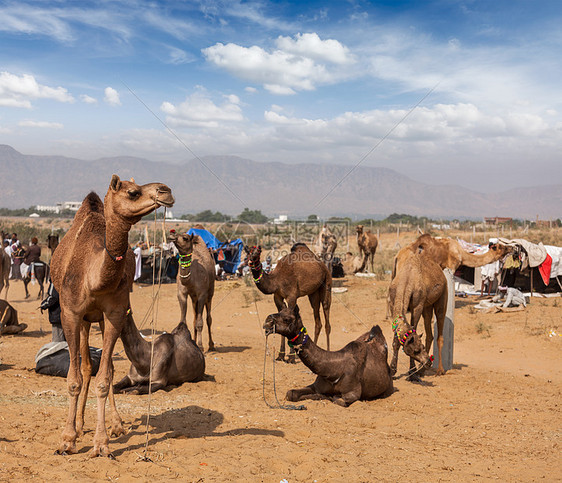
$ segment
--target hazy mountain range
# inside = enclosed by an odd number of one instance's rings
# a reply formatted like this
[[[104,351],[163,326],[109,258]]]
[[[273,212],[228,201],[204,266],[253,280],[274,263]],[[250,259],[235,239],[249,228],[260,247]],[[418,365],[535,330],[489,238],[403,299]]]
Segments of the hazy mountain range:
[[[335,165],[264,163],[232,156],[209,156],[179,164],[156,162],[140,158],[122,156],[88,161],[59,156],[24,155],[6,145],[0,145],[0,207],[19,208],[37,205],[51,205],[57,202],[82,200],[89,191],[94,190],[103,198],[113,173],[127,179],[134,177],[139,184],[156,181],[169,184],[176,198],[173,214],[195,213],[208,209],[229,214],[238,214],[246,207],[259,210],[268,215],[287,214],[295,217],[316,214],[320,216],[383,216],[394,212],[437,217],[461,217],[504,216],[533,219],[538,215],[542,219],[562,217],[562,184],[533,187],[524,187],[491,194],[482,193],[455,185],[431,185],[419,182],[391,169],[360,166],[349,175],[350,166]]]

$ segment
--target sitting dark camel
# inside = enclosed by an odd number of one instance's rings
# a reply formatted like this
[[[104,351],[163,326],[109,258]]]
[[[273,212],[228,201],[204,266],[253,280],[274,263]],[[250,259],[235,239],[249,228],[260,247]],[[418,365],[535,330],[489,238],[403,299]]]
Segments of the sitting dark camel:
[[[171,333],[163,333],[154,340],[154,348],[152,370],[151,393],[171,385],[177,386],[185,382],[192,382],[201,379],[205,370],[205,359],[202,352],[193,341],[190,332],[185,323],[181,322]],[[128,374],[114,386],[114,392],[125,392],[135,394],[147,394],[149,390],[149,373],[151,354],[151,343],[144,339],[138,330],[130,313],[120,335],[127,356],[132,364]]]
[[[290,401],[297,401],[307,398],[331,398],[334,403],[345,407],[360,399],[370,399],[391,394],[393,390],[392,376],[387,361],[388,349],[385,339],[379,326],[375,326],[368,332],[338,351],[326,351],[320,348],[309,338],[300,316],[298,306],[292,310],[286,307],[276,314],[269,315],[264,325],[266,336],[276,332],[288,338],[290,346],[294,347],[302,362],[317,375],[315,382],[305,388],[289,390],[285,398]]]
[[[254,246],[248,250],[248,263],[256,286],[263,294],[274,294],[274,302],[279,312],[286,305],[291,309],[295,308],[298,298],[308,295],[309,300],[313,309],[315,324],[314,341],[317,342],[322,328],[322,323],[320,317],[320,306],[322,306],[324,316],[327,347],[330,350],[330,337],[331,327],[329,319],[332,280],[331,273],[323,262],[304,243],[297,243],[291,248],[291,252],[279,260],[274,270],[269,273],[264,272],[260,259],[261,255],[261,246]],[[283,361],[285,357],[285,339],[282,338],[278,359]],[[295,363],[295,356],[292,350],[288,357],[287,363]]]
[[[198,235],[178,234],[172,231],[168,238],[174,243],[179,253],[179,270],[177,280],[177,295],[181,313],[180,322],[186,323],[187,305],[188,295],[191,299],[194,312],[194,328],[196,341],[199,348],[203,349],[203,310],[206,309],[206,318],[209,340],[209,351],[215,350],[211,332],[212,320],[211,314],[212,300],[214,294],[215,274],[215,266],[213,258],[202,239]]]
[[[23,332],[27,328],[27,324],[18,322],[18,318],[17,311],[5,300],[0,300],[0,335],[10,335],[17,334]]]

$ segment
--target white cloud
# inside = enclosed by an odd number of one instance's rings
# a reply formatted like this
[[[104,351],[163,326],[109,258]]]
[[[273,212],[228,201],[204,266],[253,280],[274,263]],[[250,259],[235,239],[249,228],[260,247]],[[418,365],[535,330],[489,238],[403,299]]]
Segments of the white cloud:
[[[323,40],[315,33],[308,33],[302,34],[298,33],[294,38],[279,36],[276,42],[277,47],[281,50],[285,52],[319,61],[323,61],[338,64],[350,64],[354,62],[354,58],[350,53],[349,49],[336,40],[332,39]]]
[[[179,65],[188,63],[196,61],[192,55],[181,49],[173,47],[168,47],[169,51],[169,56],[168,63],[175,65]]]
[[[80,95],[80,100],[85,103],[90,104],[95,104],[98,102],[97,99],[85,94],[81,94],[83,95]]]
[[[113,88],[111,87],[106,87],[104,91],[104,101],[108,104],[112,106],[120,106],[121,104],[119,93]]]
[[[348,49],[335,39],[321,40],[316,33],[311,34],[299,34],[293,39],[286,37],[278,37],[277,42],[277,49],[270,52],[258,46],[245,47],[232,43],[226,44],[218,43],[201,51],[208,61],[238,77],[262,84],[265,89],[274,94],[283,95],[290,95],[298,91],[310,91],[315,89],[317,85],[334,83],[352,75],[348,67],[355,61]]]
[[[255,87],[249,86],[248,86],[244,88],[245,91],[251,94],[257,93],[258,91]]]
[[[31,101],[37,99],[50,99],[62,102],[74,102],[74,98],[70,95],[66,89],[62,87],[55,88],[39,84],[33,76],[29,74],[24,74],[20,76],[6,72],[0,72],[0,106],[10,107],[31,108],[32,104]]]
[[[162,103],[161,110],[167,114],[167,120],[169,124],[174,126],[207,127],[214,128],[225,122],[236,122],[244,119],[240,105],[240,101],[238,97],[234,95],[224,96],[225,100],[222,104],[218,105],[213,102],[205,93],[196,93],[187,97],[184,102],[176,106],[169,102]]]
[[[55,122],[38,121],[28,120],[23,120],[18,122],[18,126],[25,127],[39,128],[58,129],[63,129],[63,124]]]

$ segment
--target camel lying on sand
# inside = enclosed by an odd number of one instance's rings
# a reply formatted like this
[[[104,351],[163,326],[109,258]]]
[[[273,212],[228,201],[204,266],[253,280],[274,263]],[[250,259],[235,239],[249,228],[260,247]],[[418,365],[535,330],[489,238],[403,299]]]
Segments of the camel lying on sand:
[[[202,352],[193,340],[185,322],[180,322],[176,328],[170,333],[163,333],[155,339],[153,356],[151,390],[153,392],[171,385],[177,386],[187,382],[197,381],[204,375],[205,367],[205,359]],[[130,313],[121,333],[121,338],[127,357],[132,363],[128,374],[113,387],[115,392],[126,392],[136,394],[147,394],[149,390],[149,374],[151,354],[151,343],[144,339],[138,330]]]
[[[331,398],[334,403],[345,407],[360,399],[370,399],[391,394],[393,390],[393,384],[387,360],[388,351],[385,339],[379,326],[375,326],[368,332],[338,351],[327,351],[320,348],[309,338],[300,316],[298,306],[292,310],[286,306],[279,313],[268,316],[264,325],[266,336],[275,333],[280,334],[289,339],[289,344],[294,347],[301,360],[317,377],[313,384],[301,389],[292,389],[287,392],[286,399],[290,401],[297,401],[307,398]]]
[[[439,355],[438,375],[444,374],[441,354],[443,343],[443,328],[448,297],[447,284],[446,278],[438,264],[422,251],[410,253],[401,265],[390,285],[389,290],[390,312],[392,316],[394,336],[393,343],[393,356],[391,364],[391,369],[395,374],[397,366],[398,353],[400,346],[404,347],[404,352],[410,356],[410,375],[409,380],[420,380],[415,373],[415,360],[427,366],[430,362],[427,353],[430,349],[433,338],[431,322],[434,312],[436,316],[438,331],[437,339]],[[419,320],[423,314],[426,336],[425,351],[416,332]],[[411,324],[406,323],[405,316],[408,310],[411,314]]]
[[[279,312],[286,304],[291,309],[295,308],[298,298],[308,295],[314,313],[315,325],[314,342],[318,340],[322,327],[320,316],[320,306],[322,305],[324,315],[327,349],[330,349],[330,337],[331,328],[329,320],[329,314],[331,303],[331,293],[332,279],[331,274],[325,264],[304,243],[297,243],[291,248],[291,252],[279,260],[274,270],[269,273],[264,272],[260,259],[261,255],[261,246],[254,246],[248,250],[248,263],[256,286],[263,294],[274,294],[274,302]],[[285,340],[283,337],[277,360],[283,361],[285,356]],[[292,350],[286,361],[290,363],[295,363],[295,356]]]
[[[202,239],[198,235],[178,234],[171,231],[169,237],[178,250],[180,258],[179,263],[180,267],[177,279],[177,295],[181,311],[180,322],[186,323],[187,305],[188,295],[191,299],[194,312],[194,328],[196,341],[199,348],[203,349],[203,341],[202,337],[203,327],[203,310],[206,309],[206,317],[209,340],[209,351],[215,350],[211,332],[212,320],[211,314],[212,300],[214,294],[215,276],[215,266],[213,258]]]
[[[18,317],[16,309],[11,306],[6,300],[0,300],[0,335],[9,335],[18,334],[22,332],[27,328],[27,324],[18,322]]]

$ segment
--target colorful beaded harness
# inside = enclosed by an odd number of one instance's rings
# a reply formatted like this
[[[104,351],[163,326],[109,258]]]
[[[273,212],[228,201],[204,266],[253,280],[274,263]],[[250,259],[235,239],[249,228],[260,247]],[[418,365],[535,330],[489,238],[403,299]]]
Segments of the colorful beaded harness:
[[[183,255],[179,254],[179,264],[181,269],[186,269],[190,267],[192,263],[192,253],[188,253],[190,254]],[[190,276],[191,272],[186,275],[180,275],[181,278],[187,278]]]
[[[411,335],[412,335],[416,332],[414,328],[412,328],[407,331],[402,335],[402,334],[398,328],[398,327],[400,320],[404,322],[404,318],[403,316],[399,316],[393,321],[392,326],[393,331],[396,335],[400,344],[403,346]]]
[[[301,351],[304,345],[305,345],[309,338],[306,328],[303,326],[294,338],[288,340],[288,345],[293,349],[294,349],[297,354]],[[299,337],[302,333],[304,335],[301,343],[299,344],[295,344],[295,342]]]
[[[249,266],[251,270],[259,270],[259,272],[260,272],[258,277],[253,277],[254,282],[257,284],[260,282],[263,277],[264,273],[262,265],[260,260],[257,266],[254,266],[252,261],[251,258],[248,262],[248,266]]]

